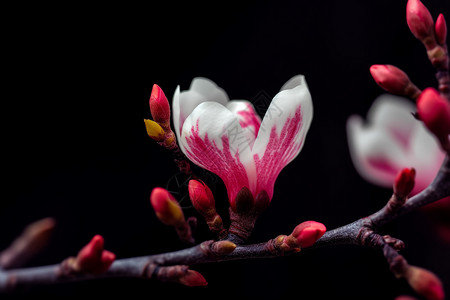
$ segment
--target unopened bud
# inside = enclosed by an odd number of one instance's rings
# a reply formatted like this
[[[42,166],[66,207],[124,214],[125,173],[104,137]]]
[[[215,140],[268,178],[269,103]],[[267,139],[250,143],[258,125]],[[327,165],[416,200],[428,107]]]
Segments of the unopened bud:
[[[164,138],[165,134],[163,129],[159,124],[152,120],[146,119],[144,119],[145,124],[147,132],[147,133],[151,138],[157,142],[160,142],[164,140]]]
[[[392,65],[372,65],[370,68],[370,72],[377,84],[385,90],[391,93],[401,95],[406,95],[408,87],[412,84],[407,74],[400,69]]]
[[[189,195],[192,203],[195,209],[202,215],[206,218],[208,217],[212,217],[216,215],[215,204],[214,196],[209,188],[206,184],[199,180],[189,180]]]
[[[182,276],[178,279],[179,283],[190,287],[201,286],[206,286],[208,283],[205,279],[199,272],[192,270],[187,270],[187,272]]]
[[[243,187],[237,194],[234,200],[230,204],[232,209],[238,213],[239,214],[245,214],[251,211],[254,207],[254,199],[252,194],[248,188],[247,187]]]
[[[184,215],[182,210],[175,198],[166,190],[158,187],[153,189],[150,197],[151,203],[158,218],[161,222],[167,225],[173,226],[177,226],[181,223],[184,223],[185,221]]]
[[[219,255],[223,255],[231,253],[236,249],[236,244],[230,241],[224,240],[223,241],[219,241],[215,242],[211,245],[211,249],[213,253]]]
[[[426,88],[422,93],[419,98],[417,102],[418,115],[420,119],[424,122],[425,126],[435,135],[444,146],[448,145],[449,141],[450,127],[450,102],[443,98],[439,95],[438,91],[433,88]]]
[[[153,87],[149,102],[150,104],[150,108],[153,119],[157,122],[163,124],[170,124],[170,106],[168,101],[163,91],[158,85],[154,84]]]
[[[394,193],[400,197],[404,198],[408,196],[410,194],[414,187],[415,181],[415,176],[416,172],[414,168],[405,168],[399,172],[395,179],[394,186]]]
[[[104,249],[104,240],[102,236],[96,234],[91,240],[88,244],[81,249],[76,258],[73,265],[74,270],[78,272],[84,272],[92,274],[100,274],[106,272],[111,265],[115,259],[115,254],[111,252]]]
[[[428,49],[434,47],[436,42],[434,32],[434,22],[432,17],[428,9],[424,6],[422,2],[418,0],[409,0],[406,9],[406,13],[407,23],[411,31],[415,37],[423,42]]]
[[[47,245],[52,234],[55,228],[55,220],[51,218],[45,218],[28,225],[20,236],[6,249],[0,252],[0,268],[7,269],[20,267],[24,264]]]
[[[288,237],[289,243],[295,243],[298,247],[303,248],[309,247],[313,245],[326,231],[326,227],[321,223],[313,221],[305,221],[295,227],[294,231]]]
[[[435,33],[437,41],[441,46],[445,45],[446,41],[447,31],[447,27],[445,19],[443,14],[440,14],[437,19],[435,25]]]
[[[418,267],[414,266],[410,266],[406,271],[404,275],[408,282],[411,287],[420,295],[424,297],[429,300],[444,300],[445,296],[441,281],[435,274],[425,269]]]

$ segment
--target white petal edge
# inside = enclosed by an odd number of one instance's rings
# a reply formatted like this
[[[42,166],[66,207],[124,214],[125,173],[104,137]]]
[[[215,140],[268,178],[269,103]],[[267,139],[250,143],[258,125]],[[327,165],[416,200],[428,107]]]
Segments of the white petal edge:
[[[177,131],[177,137],[180,138],[180,131],[185,120],[198,105],[207,101],[213,101],[225,105],[229,100],[228,96],[225,91],[211,80],[203,77],[197,77],[192,80],[188,90],[180,92],[179,85],[177,88],[174,95],[172,108],[173,110],[173,116],[175,131]]]
[[[259,155],[260,159],[262,157],[269,142],[271,130],[275,125],[278,136],[279,135],[288,118],[293,117],[297,109],[301,107],[302,126],[299,132],[295,137],[294,141],[297,143],[302,143],[301,147],[297,152],[287,163],[296,157],[303,147],[303,142],[311,124],[313,116],[313,108],[312,99],[303,75],[296,75],[285,83],[278,94],[276,94],[268,108],[261,124],[260,129],[253,148],[252,152]]]

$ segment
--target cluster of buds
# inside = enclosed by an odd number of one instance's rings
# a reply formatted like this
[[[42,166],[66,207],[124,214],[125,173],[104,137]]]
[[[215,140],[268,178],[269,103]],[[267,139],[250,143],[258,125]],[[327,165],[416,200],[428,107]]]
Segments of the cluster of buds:
[[[149,101],[150,109],[153,120],[148,119],[144,119],[147,134],[161,146],[171,151],[174,157],[174,160],[180,170],[181,171],[186,174],[191,175],[190,165],[183,153],[180,150],[177,144],[176,137],[170,126],[170,118],[171,114],[169,102],[161,88],[156,84],[154,84],[152,90]]]
[[[414,36],[422,42],[427,50],[428,56],[433,65],[440,68],[446,66],[448,69],[448,57],[445,43],[446,41],[447,30],[444,16],[440,13],[435,24],[428,9],[418,0],[409,0],[407,4],[407,12],[406,16],[408,25]]]
[[[417,101],[417,116],[436,137],[445,151],[450,152],[450,78],[448,74],[449,62],[449,57],[446,42],[447,29],[445,20],[442,14],[439,15],[435,23],[428,9],[418,0],[409,0],[407,4],[407,22],[410,29],[414,36],[422,42],[427,50],[428,57],[434,67],[438,70],[437,77],[439,84],[439,92],[432,88],[426,88],[423,92],[414,85],[405,72],[394,66],[390,65],[373,65],[370,69],[371,75],[382,88],[391,93],[408,97]]]
[[[81,249],[76,257],[72,257],[66,260],[64,266],[65,264],[68,274],[75,273],[100,274],[106,272],[114,261],[116,257],[115,254],[107,250],[104,250],[104,238],[100,235],[95,235],[88,244]]]
[[[403,71],[396,67],[391,65],[373,65],[370,69],[372,75],[375,80],[382,88],[391,93],[405,96],[417,100],[417,116],[436,137],[439,141],[443,149],[449,151],[450,147],[449,135],[450,133],[450,102],[440,95],[438,91],[433,88],[427,88],[422,92],[410,81],[408,76]]]
[[[156,84],[154,84],[152,90],[149,102],[150,106],[150,109],[153,120],[147,119],[144,120],[147,132],[150,137],[161,145],[167,148],[172,148],[176,145],[176,141],[175,136],[170,126],[170,106],[168,101],[162,89]]]

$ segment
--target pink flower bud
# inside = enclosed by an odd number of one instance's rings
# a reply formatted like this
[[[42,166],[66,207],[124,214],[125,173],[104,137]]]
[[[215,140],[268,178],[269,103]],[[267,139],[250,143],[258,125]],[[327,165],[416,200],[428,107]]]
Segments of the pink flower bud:
[[[115,254],[111,252],[104,249],[104,238],[100,235],[95,235],[87,245],[82,248],[75,259],[74,268],[78,271],[94,274],[100,274],[106,272],[111,265],[115,259]]]
[[[445,19],[443,14],[440,14],[437,19],[435,25],[435,32],[437,41],[440,45],[444,45],[446,42],[447,31],[447,27]]]
[[[441,281],[435,274],[425,269],[414,266],[410,266],[406,271],[405,276],[410,286],[420,295],[430,300],[444,300],[445,296]]]
[[[189,195],[192,203],[196,210],[201,214],[206,217],[207,216],[215,215],[216,214],[214,197],[211,191],[208,186],[199,180],[189,180]]]
[[[166,190],[158,187],[153,189],[150,197],[151,203],[158,219],[164,224],[172,226],[176,226],[180,224],[185,222],[184,214],[176,199]]]
[[[326,231],[326,227],[321,223],[313,221],[306,221],[296,226],[294,230],[290,236],[296,240],[296,243],[299,247],[304,248],[312,246]]]
[[[170,124],[170,106],[168,101],[163,91],[158,85],[154,84],[153,87],[149,102],[150,104],[150,108],[153,119],[157,122],[163,124]]]
[[[407,87],[411,84],[409,77],[403,71],[396,67],[391,65],[372,65],[370,68],[370,72],[372,76],[378,85],[387,91],[394,94],[405,94]]]
[[[187,272],[183,276],[179,278],[179,282],[184,285],[191,287],[198,286],[206,286],[208,283],[205,279],[199,272],[192,270],[187,270]]]
[[[427,8],[423,5],[421,1],[417,0],[409,0],[407,4],[406,10],[406,15],[407,23],[410,29],[414,36],[423,42],[427,44],[434,41],[434,22],[432,17],[430,13]]]
[[[401,197],[406,197],[410,194],[414,187],[415,181],[415,176],[416,172],[414,168],[406,168],[399,172],[395,179],[394,186],[394,193]]]
[[[426,88],[419,97],[417,102],[417,106],[419,118],[423,121],[426,126],[439,140],[443,145],[447,145],[449,137],[450,131],[450,102],[443,98],[439,95],[438,91],[433,88]]]

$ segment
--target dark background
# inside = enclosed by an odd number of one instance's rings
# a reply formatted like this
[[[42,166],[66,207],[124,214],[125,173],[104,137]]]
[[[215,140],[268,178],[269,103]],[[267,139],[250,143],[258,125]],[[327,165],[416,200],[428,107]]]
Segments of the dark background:
[[[282,171],[276,183],[273,201],[256,225],[250,242],[262,242],[281,234],[288,234],[299,222],[315,219],[332,229],[367,215],[382,207],[392,192],[367,183],[357,173],[350,160],[345,129],[346,119],[353,114],[365,115],[373,100],[383,92],[370,77],[369,68],[372,64],[393,64],[405,70],[419,87],[436,86],[433,69],[429,64],[423,47],[410,33],[405,20],[406,1],[354,1],[275,1],[186,3],[181,5],[167,2],[148,4],[144,7],[66,5],[4,8],[4,14],[8,21],[4,29],[2,48],[7,51],[3,56],[4,89],[2,105],[3,124],[2,197],[0,204],[0,248],[5,247],[31,222],[50,215],[56,219],[58,227],[47,250],[30,262],[31,266],[57,263],[74,254],[96,234],[104,235],[107,248],[121,258],[171,251],[184,247],[177,239],[174,231],[158,222],[149,203],[149,194],[156,185],[177,190],[174,175],[178,172],[169,155],[146,135],[143,119],[150,118],[148,102],[153,83],[157,83],[171,100],[176,85],[187,90],[193,77],[200,76],[210,78],[227,91],[231,99],[259,100],[261,95],[274,96],[288,79],[297,74],[305,74],[313,98],[314,119],[301,154]],[[197,298],[255,296],[261,299],[287,299],[293,296],[305,299],[392,299],[401,293],[412,293],[405,281],[394,279],[380,251],[349,246],[339,246],[319,249],[284,258],[241,261],[195,266],[209,282],[208,287],[194,288],[137,280],[114,279],[46,287],[35,287],[20,293],[20,297],[83,297],[87,295],[144,298],[193,296]],[[404,240],[407,246],[403,253],[410,263],[433,270],[444,281],[446,292],[450,293],[449,246],[439,240],[429,219],[418,212],[404,217],[382,231]],[[225,190],[221,181],[205,172],[205,178],[210,184],[222,215],[227,216]],[[450,3],[446,0],[424,1],[435,19],[441,11],[450,17]],[[180,187],[178,196],[188,216],[197,215],[185,197],[185,187]],[[198,241],[210,238],[205,225],[199,217]]]

